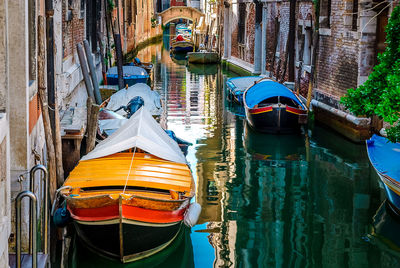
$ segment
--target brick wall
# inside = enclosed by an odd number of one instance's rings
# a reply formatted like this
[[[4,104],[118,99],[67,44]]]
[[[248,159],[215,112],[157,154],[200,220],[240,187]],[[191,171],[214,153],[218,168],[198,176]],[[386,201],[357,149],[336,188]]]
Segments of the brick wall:
[[[338,98],[345,94],[349,88],[356,87],[358,78],[358,57],[359,53],[358,44],[358,37],[357,33],[351,30],[351,25],[344,25],[344,19],[346,10],[345,1],[332,1],[331,10],[331,27],[325,31],[327,35],[320,35],[320,42],[318,59],[316,67],[317,69],[317,82],[316,87],[320,90],[325,92]]]
[[[84,18],[80,18],[80,12],[79,5],[75,5],[72,10],[67,10],[67,5],[63,4],[62,20],[63,42],[63,58],[67,58],[68,56],[73,55],[76,44],[83,41],[85,38],[85,22]],[[72,17],[71,15],[72,12]]]

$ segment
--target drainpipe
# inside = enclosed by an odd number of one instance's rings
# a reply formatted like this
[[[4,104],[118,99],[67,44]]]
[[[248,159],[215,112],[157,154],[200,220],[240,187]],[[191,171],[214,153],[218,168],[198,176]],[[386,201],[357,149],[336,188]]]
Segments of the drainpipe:
[[[224,59],[228,59],[229,58],[229,54],[230,42],[229,43],[230,37],[230,30],[229,32],[230,26],[230,4],[228,1],[224,1],[224,55]]]
[[[46,54],[47,62],[47,80],[48,100],[48,104],[50,108],[49,111],[51,125],[53,136],[55,132],[55,115],[54,111],[55,105],[55,79],[54,56],[54,24],[53,17],[54,13],[53,4],[53,0],[45,0],[46,22],[46,42],[47,56]]]
[[[262,7],[262,3],[261,3],[257,1],[256,4],[255,28],[255,36],[254,57],[254,73],[258,73],[257,74],[261,73],[261,61],[262,43],[261,45],[262,39],[262,30],[261,26],[262,18],[262,12],[263,8]]]
[[[266,2],[262,2],[262,38],[261,65],[261,73],[262,75],[266,75],[266,64],[267,48],[266,44],[267,40],[266,33],[267,35],[267,9]]]

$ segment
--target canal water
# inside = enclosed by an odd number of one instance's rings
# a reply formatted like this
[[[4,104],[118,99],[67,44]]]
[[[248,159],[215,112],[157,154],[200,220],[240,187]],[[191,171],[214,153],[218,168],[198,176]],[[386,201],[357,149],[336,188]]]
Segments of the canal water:
[[[160,93],[165,104],[165,124],[180,137],[193,143],[188,152],[187,157],[196,181],[196,201],[203,207],[198,225],[191,229],[185,228],[168,248],[153,256],[140,261],[124,265],[119,262],[103,258],[88,250],[75,239],[71,249],[69,263],[71,267],[291,267],[400,267],[400,221],[393,218],[383,202],[384,198],[378,183],[378,178],[369,163],[364,145],[356,145],[330,131],[318,126],[312,126],[300,135],[268,135],[255,132],[246,124],[243,109],[229,102],[224,87],[224,81],[229,77],[239,75],[223,70],[219,65],[187,65],[184,58],[171,58],[168,49],[168,38],[164,43],[150,46],[141,51],[138,56],[143,61],[151,61],[155,63],[152,82],[154,89]]]

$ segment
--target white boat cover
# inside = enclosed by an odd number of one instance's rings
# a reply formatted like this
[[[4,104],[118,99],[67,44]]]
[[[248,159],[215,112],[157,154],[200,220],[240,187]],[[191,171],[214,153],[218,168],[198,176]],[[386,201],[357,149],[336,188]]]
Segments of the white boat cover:
[[[144,107],[153,115],[162,115],[162,109],[160,96],[157,92],[152,90],[149,86],[143,83],[139,83],[132,86],[127,89],[122,89],[117,92],[111,96],[109,101],[106,107],[109,110],[116,110],[122,106],[126,106],[130,100],[136,96],[142,97],[144,101]],[[116,112],[121,115],[126,115],[126,112],[122,109]]]
[[[172,139],[166,133],[147,110],[141,107],[131,118],[110,136],[98,144],[93,151],[83,157],[81,161],[98,158],[110,155],[136,147],[141,149],[151,154],[166,160],[179,163],[186,163],[186,159],[176,142]]]
[[[123,119],[110,119],[98,120],[99,128],[101,133],[102,132],[108,130],[114,130],[118,129],[129,120],[126,118]]]

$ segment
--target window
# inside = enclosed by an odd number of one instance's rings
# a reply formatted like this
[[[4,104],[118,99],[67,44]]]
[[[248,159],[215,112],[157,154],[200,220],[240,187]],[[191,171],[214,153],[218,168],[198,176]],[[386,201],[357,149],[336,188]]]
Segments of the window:
[[[276,57],[280,57],[281,43],[281,37],[280,32],[281,30],[280,23],[278,20],[276,26],[277,27],[276,30],[276,48],[275,55]]]
[[[312,32],[310,27],[308,27],[306,28],[305,29],[304,43],[303,60],[303,65],[309,65],[311,64],[312,50],[312,44],[311,39],[312,41]]]
[[[319,20],[320,24],[320,28],[330,28],[331,10],[331,0],[321,0],[320,13],[320,18]]]
[[[352,19],[352,29],[353,31],[357,31],[358,17],[358,0],[353,0]]]
[[[80,5],[80,19],[83,19],[85,15],[85,0],[81,0]]]
[[[244,44],[245,40],[245,30],[246,12],[246,3],[239,3],[239,7],[238,24],[238,43],[243,44]]]

